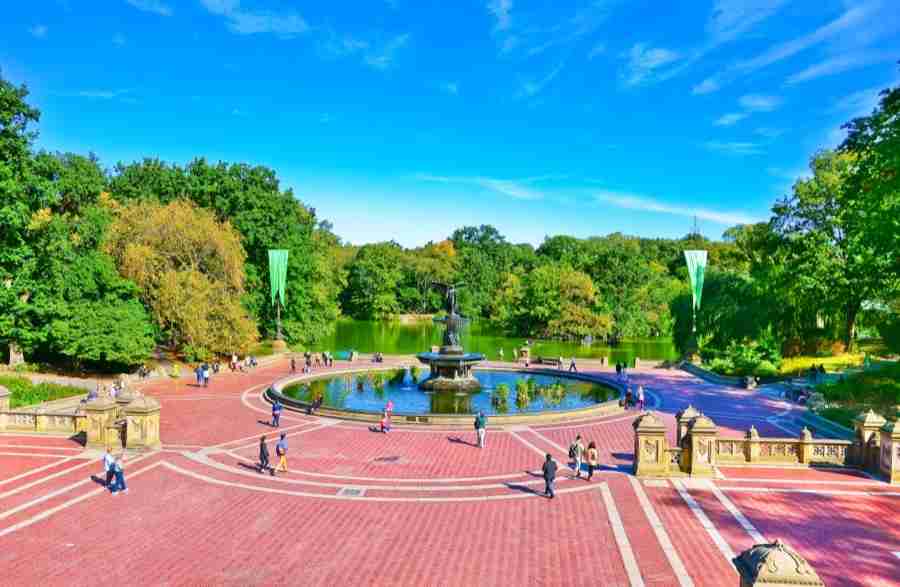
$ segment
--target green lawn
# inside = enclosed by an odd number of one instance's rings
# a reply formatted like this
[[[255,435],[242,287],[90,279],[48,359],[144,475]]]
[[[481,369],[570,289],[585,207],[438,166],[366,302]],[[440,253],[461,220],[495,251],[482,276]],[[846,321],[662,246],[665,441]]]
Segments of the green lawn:
[[[80,388],[49,383],[33,384],[28,378],[3,375],[0,378],[0,384],[11,392],[10,403],[10,408],[14,409],[19,407],[35,405],[42,402],[56,400],[86,394],[86,390]]]
[[[875,367],[864,372],[853,373],[841,381],[820,384],[816,389],[822,394],[826,402],[833,405],[835,419],[843,417],[837,410],[846,410],[857,414],[872,409],[886,418],[895,418],[900,404],[900,363],[883,361]]]

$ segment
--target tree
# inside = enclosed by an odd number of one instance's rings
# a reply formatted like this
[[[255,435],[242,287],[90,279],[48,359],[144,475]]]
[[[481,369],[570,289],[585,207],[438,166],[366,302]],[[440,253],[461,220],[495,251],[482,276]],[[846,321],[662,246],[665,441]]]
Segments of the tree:
[[[361,247],[349,268],[347,286],[343,295],[344,310],[357,319],[383,319],[399,312],[399,302],[397,296],[397,287],[402,277],[402,273],[400,264],[403,253],[399,245],[393,242],[366,245]]]
[[[239,302],[244,293],[244,254],[239,235],[226,223],[219,223],[212,213],[182,201],[174,201],[166,205],[140,201],[124,206],[114,205],[115,218],[105,242],[105,249],[115,259],[120,272],[139,286],[142,300],[150,309],[155,321],[170,343],[193,357],[204,358],[211,353],[228,353],[237,350],[245,351],[256,338],[256,328]]]
[[[851,152],[822,151],[811,162],[812,178],[797,180],[791,195],[779,201],[773,208],[773,227],[784,239],[788,267],[795,287],[807,297],[821,301],[820,308],[840,311],[844,317],[843,337],[848,350],[852,344],[856,320],[863,301],[880,298],[896,285],[890,267],[896,261],[871,246],[871,238],[867,233],[880,227],[882,222],[867,214],[862,200],[848,179],[856,164],[857,155]]]

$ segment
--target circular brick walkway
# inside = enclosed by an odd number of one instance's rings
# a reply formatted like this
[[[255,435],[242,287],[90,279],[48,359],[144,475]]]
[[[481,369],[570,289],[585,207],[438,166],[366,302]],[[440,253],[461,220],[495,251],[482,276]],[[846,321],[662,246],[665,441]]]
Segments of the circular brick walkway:
[[[268,426],[270,409],[261,392],[289,369],[282,359],[245,374],[219,374],[207,389],[192,386],[189,380],[148,382],[143,389],[162,403],[162,451],[126,459],[129,494],[111,497],[96,480],[102,468],[97,456],[64,438],[0,434],[0,555],[4,584],[197,584],[586,585],[735,585],[738,579],[729,559],[757,541],[784,538],[810,561],[828,585],[900,585],[900,526],[893,522],[900,507],[900,489],[850,471],[723,467],[712,481],[640,481],[631,476],[634,412],[567,424],[489,428],[485,449],[474,447],[474,431],[399,426],[385,436],[364,425],[285,412],[279,431]],[[706,383],[678,370],[633,370],[631,379],[649,391],[674,443],[674,413],[691,403],[713,418],[724,436],[741,436],[752,423],[763,436],[798,436],[801,426],[796,408],[759,392],[736,390]],[[589,483],[562,467],[554,501],[544,498],[539,469],[546,452],[566,464],[566,448],[576,434],[598,445],[603,466]],[[266,434],[271,446],[280,431],[288,436],[290,472],[273,477],[259,474],[254,467],[259,435]]]

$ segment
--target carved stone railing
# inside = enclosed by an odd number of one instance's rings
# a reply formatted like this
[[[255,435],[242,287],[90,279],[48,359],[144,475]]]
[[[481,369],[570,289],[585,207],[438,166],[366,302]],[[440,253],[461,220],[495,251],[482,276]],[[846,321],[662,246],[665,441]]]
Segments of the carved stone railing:
[[[855,467],[879,474],[890,482],[900,484],[900,424],[893,422],[886,423],[870,415],[861,415],[857,422],[857,439],[852,441],[840,439],[814,438],[806,427],[797,438],[762,438],[752,426],[744,438],[721,438],[713,421],[690,406],[677,415],[679,446],[669,448],[664,425],[651,413],[644,414],[635,421],[635,456],[634,473],[639,476],[669,476],[673,475],[712,476],[719,465],[762,465],[775,467],[822,466]]]

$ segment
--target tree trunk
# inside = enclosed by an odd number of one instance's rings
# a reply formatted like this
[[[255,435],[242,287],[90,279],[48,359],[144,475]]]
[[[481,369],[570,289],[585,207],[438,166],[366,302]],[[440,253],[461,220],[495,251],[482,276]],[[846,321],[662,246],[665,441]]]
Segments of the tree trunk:
[[[851,353],[856,319],[860,308],[860,302],[849,302],[847,307],[845,341],[846,347],[846,352]]]

